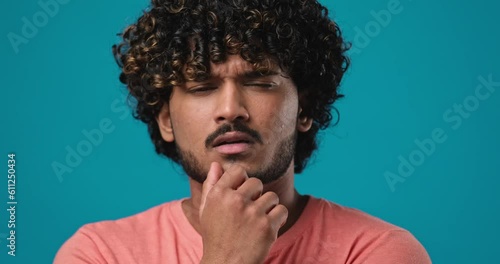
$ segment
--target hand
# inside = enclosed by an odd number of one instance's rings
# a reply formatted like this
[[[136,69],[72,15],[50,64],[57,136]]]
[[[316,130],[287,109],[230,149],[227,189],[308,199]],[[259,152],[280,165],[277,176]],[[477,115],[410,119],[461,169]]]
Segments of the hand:
[[[240,165],[234,165],[225,172],[219,163],[213,162],[203,186],[199,216],[203,243],[203,257],[201,263],[225,263],[252,264],[263,263],[277,237],[280,227],[284,225],[288,216],[288,212],[285,206],[280,204],[278,195],[273,192],[262,193],[263,189],[263,183],[258,178],[249,178],[245,170]]]

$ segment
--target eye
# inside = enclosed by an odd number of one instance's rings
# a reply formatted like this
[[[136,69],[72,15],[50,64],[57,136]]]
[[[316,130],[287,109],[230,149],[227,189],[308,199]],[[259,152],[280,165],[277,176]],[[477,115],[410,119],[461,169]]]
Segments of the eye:
[[[201,86],[196,86],[188,89],[188,93],[195,94],[201,94],[209,92],[213,90],[217,89],[217,86],[213,85],[199,85]]]
[[[276,85],[273,83],[259,83],[254,82],[250,83],[245,83],[244,86],[249,87],[254,87],[266,89],[271,89]]]

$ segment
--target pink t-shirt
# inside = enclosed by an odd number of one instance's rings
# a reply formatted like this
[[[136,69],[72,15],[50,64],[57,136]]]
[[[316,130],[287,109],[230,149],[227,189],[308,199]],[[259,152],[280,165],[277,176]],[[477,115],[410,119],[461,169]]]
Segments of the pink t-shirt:
[[[349,208],[321,199],[315,198],[311,196],[302,214],[295,224],[274,243],[265,263],[283,263],[318,264],[322,263],[383,264],[389,263],[406,264],[427,264],[431,261],[424,247],[407,231],[356,209]],[[114,221],[105,221],[84,225],[70,238],[60,248],[54,260],[54,264],[93,264],[116,263],[131,264],[140,263],[149,264],[164,263],[168,264],[183,263],[199,263],[202,256],[202,239],[189,222],[182,210],[181,203],[183,199],[165,203],[138,214]]]

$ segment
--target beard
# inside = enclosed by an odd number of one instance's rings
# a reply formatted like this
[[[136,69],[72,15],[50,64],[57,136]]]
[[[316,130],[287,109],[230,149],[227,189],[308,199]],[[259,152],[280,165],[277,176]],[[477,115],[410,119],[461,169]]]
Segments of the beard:
[[[247,172],[248,177],[254,177],[259,179],[264,184],[270,183],[282,177],[289,167],[294,157],[297,137],[297,130],[292,135],[282,140],[278,145],[269,163],[263,167],[248,171]],[[208,169],[203,168],[202,163],[192,152],[183,150],[175,143],[177,151],[179,155],[179,162],[186,174],[192,179],[201,184],[204,182],[208,173]],[[237,155],[229,155],[223,158],[232,163],[239,161],[244,161],[245,156]]]

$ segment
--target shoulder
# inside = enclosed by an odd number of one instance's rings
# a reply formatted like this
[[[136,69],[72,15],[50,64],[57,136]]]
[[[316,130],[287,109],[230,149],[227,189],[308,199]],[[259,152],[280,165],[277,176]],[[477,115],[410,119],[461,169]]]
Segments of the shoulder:
[[[382,233],[365,244],[366,249],[357,253],[357,254],[352,257],[357,260],[355,263],[373,264],[378,263],[393,263],[416,264],[426,264],[431,263],[430,257],[425,249],[419,241],[407,230],[399,228],[400,229],[393,229]]]
[[[324,222],[327,225],[334,225],[338,227],[342,227],[342,229],[349,230],[349,233],[355,236],[362,234],[368,234],[377,235],[391,230],[406,231],[406,230],[375,216],[355,208],[347,207],[331,201],[321,198],[310,197],[311,209],[309,213],[321,216],[319,220],[317,217],[316,221]]]
[[[324,199],[311,197],[314,209],[321,217],[316,220],[320,225],[322,230],[330,230],[323,237],[323,246],[334,245],[338,250],[339,246],[346,251],[346,263],[431,263],[430,259],[425,249],[422,245],[408,230],[385,221],[379,218],[357,209],[344,206],[338,204]]]
[[[126,217],[115,220],[109,220],[96,222],[87,224],[81,227],[77,232],[91,236],[122,237],[134,235],[137,240],[138,234],[151,232],[159,228],[159,223],[171,221],[171,213],[170,208],[175,204],[180,202],[180,200],[174,200],[176,201],[167,202],[148,209],[142,212]]]
[[[338,229],[348,230],[348,233],[352,236],[357,236],[364,234],[376,235],[391,230],[403,230],[403,229],[386,221],[355,208],[344,206],[322,198],[310,197],[310,210],[308,213],[321,217],[316,217],[316,222],[319,222],[324,225],[334,225]]]
[[[88,261],[92,260],[92,263],[106,263],[106,256],[111,255],[115,255],[117,249],[130,248],[134,248],[133,244],[145,242],[152,237],[147,234],[158,234],[161,227],[168,226],[168,221],[172,221],[169,211],[171,206],[176,203],[180,203],[181,199],[159,205],[134,215],[115,220],[100,221],[83,225],[63,244],[57,253],[55,258],[54,263],[89,263],[87,262],[77,262],[83,260]]]

